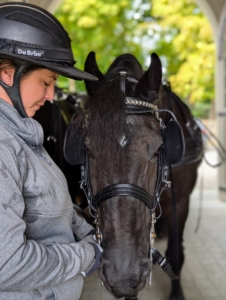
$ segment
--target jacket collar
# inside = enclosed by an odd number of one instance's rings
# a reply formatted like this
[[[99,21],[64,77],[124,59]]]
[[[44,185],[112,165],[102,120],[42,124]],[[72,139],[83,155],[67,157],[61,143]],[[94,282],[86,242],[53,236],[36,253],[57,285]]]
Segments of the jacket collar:
[[[44,145],[43,144],[44,138],[42,126],[35,120],[32,118],[22,118],[14,107],[6,102],[4,100],[0,99],[0,123],[10,131],[14,132],[15,133],[20,137],[29,145],[35,147]]]

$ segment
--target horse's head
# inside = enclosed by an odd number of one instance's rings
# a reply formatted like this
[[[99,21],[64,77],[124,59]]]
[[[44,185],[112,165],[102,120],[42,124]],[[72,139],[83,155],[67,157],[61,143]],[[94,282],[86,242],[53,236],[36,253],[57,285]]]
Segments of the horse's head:
[[[81,118],[77,116],[72,124],[68,127],[64,145],[64,152],[66,160],[73,165],[82,164],[82,176],[81,185],[87,197],[90,209],[97,215],[97,236],[99,243],[101,239],[104,251],[99,272],[100,276],[108,290],[115,296],[120,298],[124,296],[132,298],[145,286],[146,279],[151,269],[151,263],[149,259],[150,237],[150,227],[154,220],[152,214],[158,205],[160,210],[159,197],[164,187],[168,183],[166,170],[169,164],[175,164],[179,162],[183,154],[184,147],[182,131],[173,113],[166,109],[158,110],[156,103],[161,104],[163,99],[159,96],[161,88],[161,62],[156,54],[152,54],[150,68],[144,73],[136,58],[129,54],[118,57],[109,69],[105,77],[100,71],[96,62],[94,53],[90,53],[86,61],[85,70],[99,78],[99,82],[85,82],[90,99],[86,112]],[[170,113],[170,119],[166,127],[158,114],[159,112]]]
[[[85,70],[99,78],[99,82],[86,82],[87,91],[91,98],[89,106],[85,132],[85,143],[89,159],[89,172],[92,194],[96,196],[97,203],[93,204],[97,209],[98,225],[102,234],[102,245],[104,250],[99,274],[107,289],[116,297],[135,297],[144,286],[151,267],[149,256],[150,238],[150,229],[152,217],[150,211],[155,207],[154,199],[157,181],[158,165],[158,150],[162,143],[162,139],[160,131],[160,125],[154,114],[146,114],[141,112],[153,108],[153,103],[157,100],[161,85],[162,72],[160,60],[156,54],[152,54],[150,67],[145,73],[134,56],[128,54],[122,55],[113,62],[105,76],[100,72],[95,59],[95,54],[91,52],[86,61]],[[127,78],[123,75],[121,71],[127,72]]]

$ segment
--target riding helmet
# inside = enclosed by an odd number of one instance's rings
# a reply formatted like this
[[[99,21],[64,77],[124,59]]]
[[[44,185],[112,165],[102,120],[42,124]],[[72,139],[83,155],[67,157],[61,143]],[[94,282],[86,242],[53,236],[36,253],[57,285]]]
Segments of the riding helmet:
[[[95,76],[74,67],[75,63],[71,47],[71,40],[61,24],[54,16],[47,11],[37,6],[28,3],[8,2],[0,4],[0,58],[6,58],[15,61],[18,66],[14,78],[14,85],[11,87],[5,86],[3,82],[0,81],[1,86],[7,91],[14,105],[21,115],[22,116],[26,116],[22,104],[14,99],[18,97],[19,85],[21,77],[28,67],[33,64],[46,68],[63,76],[78,80],[98,80]]]

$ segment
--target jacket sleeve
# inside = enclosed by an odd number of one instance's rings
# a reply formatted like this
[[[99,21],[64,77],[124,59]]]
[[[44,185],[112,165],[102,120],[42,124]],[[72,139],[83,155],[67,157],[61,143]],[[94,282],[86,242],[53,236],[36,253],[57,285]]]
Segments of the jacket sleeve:
[[[94,258],[94,248],[86,242],[82,241],[77,243],[65,244],[52,243],[46,244],[42,244],[37,241],[26,239],[26,224],[23,218],[25,207],[23,195],[23,182],[22,173],[19,167],[18,161],[20,158],[20,153],[16,153],[5,144],[0,143],[0,291],[20,292],[43,287],[51,284],[55,284],[66,281],[72,278],[88,267]]]
[[[85,219],[85,218],[79,216],[77,213],[76,209],[74,208],[73,218],[72,225],[73,232],[76,238],[79,240],[83,239],[87,234],[91,232],[95,233],[95,231],[94,227],[87,223],[87,222]]]

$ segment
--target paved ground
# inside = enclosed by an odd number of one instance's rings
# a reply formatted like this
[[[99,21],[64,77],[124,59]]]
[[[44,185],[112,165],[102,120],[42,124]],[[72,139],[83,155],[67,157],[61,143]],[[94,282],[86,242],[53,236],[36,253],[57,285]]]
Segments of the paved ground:
[[[217,170],[210,167],[204,162],[199,169],[199,178],[191,198],[189,216],[186,224],[184,241],[186,260],[182,272],[182,284],[186,300],[226,300],[226,207],[226,203],[221,202],[218,198],[217,187]],[[139,300],[167,300],[170,290],[170,281],[160,268],[156,268],[153,273],[153,284],[150,288],[147,284],[146,288],[139,293]],[[101,282],[96,272],[86,280],[81,300],[114,300],[113,296],[108,293],[105,287],[101,286]],[[200,201],[200,186],[204,186],[203,194],[201,223],[197,233],[194,232],[197,224]],[[165,242],[163,241],[155,244],[157,249],[164,253],[165,247]],[[211,150],[207,156],[213,163],[215,160],[215,155]]]

